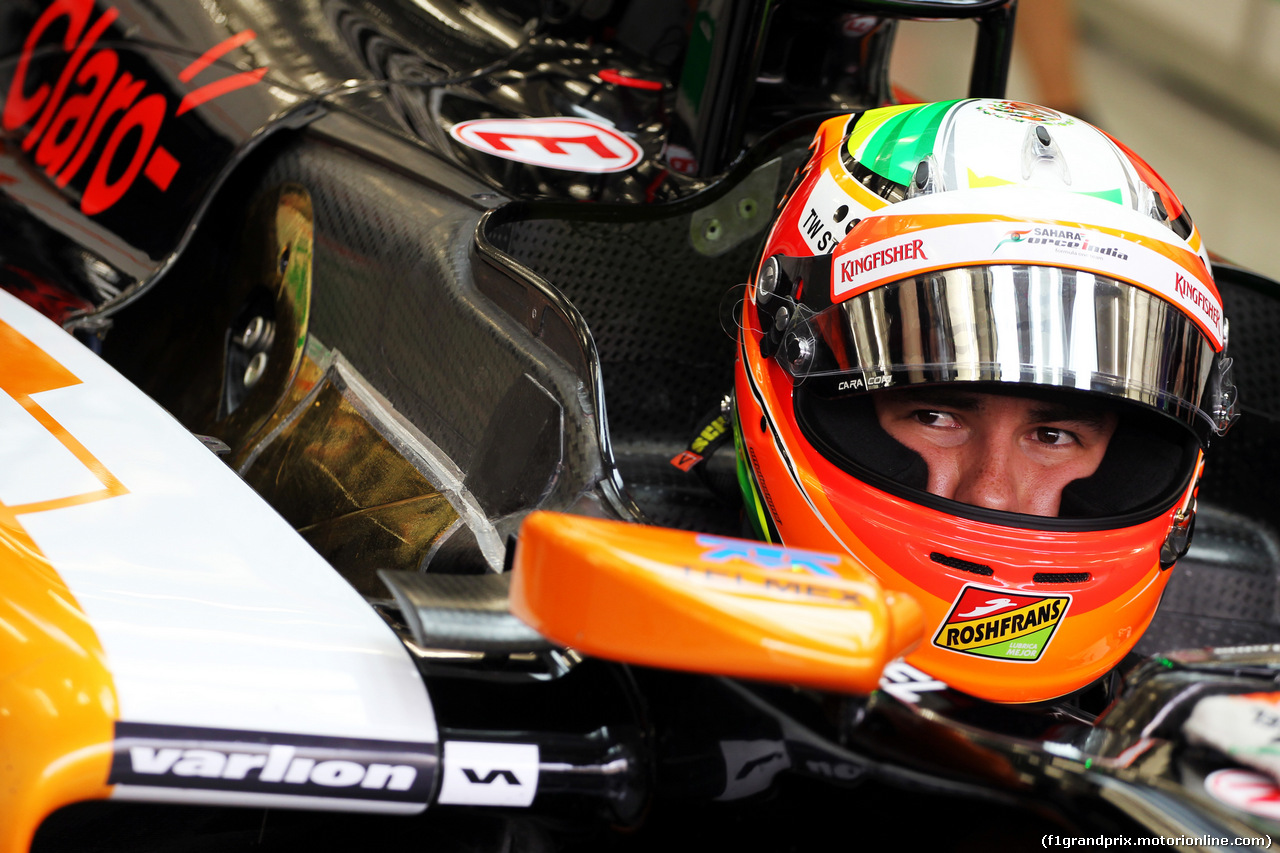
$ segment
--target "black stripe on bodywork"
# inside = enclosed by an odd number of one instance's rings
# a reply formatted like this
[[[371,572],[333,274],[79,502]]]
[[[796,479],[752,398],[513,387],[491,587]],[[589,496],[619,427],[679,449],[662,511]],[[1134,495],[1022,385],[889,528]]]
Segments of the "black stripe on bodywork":
[[[116,722],[109,784],[266,794],[427,804],[433,791],[438,765],[438,750],[435,744],[122,722]]]

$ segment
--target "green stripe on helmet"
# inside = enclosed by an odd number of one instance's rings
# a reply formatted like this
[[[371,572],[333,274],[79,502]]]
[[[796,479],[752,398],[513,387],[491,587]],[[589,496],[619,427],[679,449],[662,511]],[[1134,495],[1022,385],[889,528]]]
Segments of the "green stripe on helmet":
[[[759,539],[776,545],[780,541],[776,534],[776,530],[762,500],[757,487],[754,474],[748,461],[737,409],[735,404],[732,417],[733,435],[736,453],[736,471],[740,490],[743,496],[745,515],[754,535]]]
[[[904,186],[908,184],[919,161],[934,151],[938,131],[947,114],[961,100],[951,100],[917,107],[892,116],[879,127],[868,141],[860,159],[862,165],[884,178]]]

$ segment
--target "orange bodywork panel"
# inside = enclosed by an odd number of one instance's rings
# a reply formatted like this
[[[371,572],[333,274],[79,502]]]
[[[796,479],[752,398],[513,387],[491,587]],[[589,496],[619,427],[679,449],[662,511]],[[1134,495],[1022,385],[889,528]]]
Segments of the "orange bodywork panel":
[[[122,494],[126,491],[113,476],[35,402],[31,395],[80,382],[77,378],[10,326],[0,322],[0,350],[7,354],[0,376],[0,391],[12,397],[94,473],[102,484],[101,491],[33,504],[0,505],[0,745],[0,853],[26,851],[40,822],[55,809],[75,801],[106,797],[117,708],[115,689],[99,639],[71,592],[19,522],[20,516]]]
[[[883,666],[919,643],[925,626],[921,609],[910,596],[885,590],[865,568],[847,556],[779,547],[752,541],[537,511],[524,521],[515,554],[510,609],[544,636],[592,656],[649,666],[793,684],[849,693],[869,693],[877,688]]]

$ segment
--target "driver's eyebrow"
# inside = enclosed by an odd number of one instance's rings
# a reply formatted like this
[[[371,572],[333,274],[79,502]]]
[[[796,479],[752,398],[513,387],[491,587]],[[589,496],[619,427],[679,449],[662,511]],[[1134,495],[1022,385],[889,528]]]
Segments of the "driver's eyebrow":
[[[934,406],[961,411],[974,411],[980,408],[982,396],[976,393],[958,390],[942,388],[905,388],[895,392],[903,399],[913,405]]]
[[[1106,429],[1110,422],[1107,412],[1103,409],[1084,404],[1039,399],[1029,413],[1033,422],[1064,423],[1077,424],[1095,429]],[[977,411],[981,406],[984,394],[955,389],[927,388],[903,388],[896,393],[912,405],[931,406],[963,412]]]
[[[1109,424],[1110,420],[1104,411],[1086,406],[1076,406],[1064,403],[1044,402],[1030,410],[1031,417],[1034,422],[1065,423],[1079,424],[1096,429],[1105,429]]]

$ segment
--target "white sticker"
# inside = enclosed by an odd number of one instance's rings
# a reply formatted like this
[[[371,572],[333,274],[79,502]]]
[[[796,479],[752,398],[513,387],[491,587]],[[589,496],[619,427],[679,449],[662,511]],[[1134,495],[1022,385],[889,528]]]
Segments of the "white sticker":
[[[444,804],[508,806],[530,806],[536,794],[539,775],[539,747],[535,744],[519,744],[449,741],[444,744],[442,786],[437,802]]]
[[[605,124],[585,119],[553,118],[529,118],[525,119],[479,119],[461,122],[450,130],[451,136],[468,147],[502,158],[544,167],[587,173],[608,173],[626,170],[638,163],[643,155],[641,148],[629,137]]]
[[[1236,809],[1275,820],[1280,818],[1280,789],[1274,779],[1253,771],[1233,768],[1214,771],[1205,778],[1205,789],[1216,799]]]
[[[900,701],[907,704],[919,704],[921,693],[947,690],[946,684],[900,659],[889,663],[884,668],[879,684],[880,688]]]
[[[869,210],[849,195],[827,171],[823,171],[816,182],[796,223],[799,234],[813,254],[823,254],[834,251],[838,243],[843,239],[852,223],[868,214]]]

